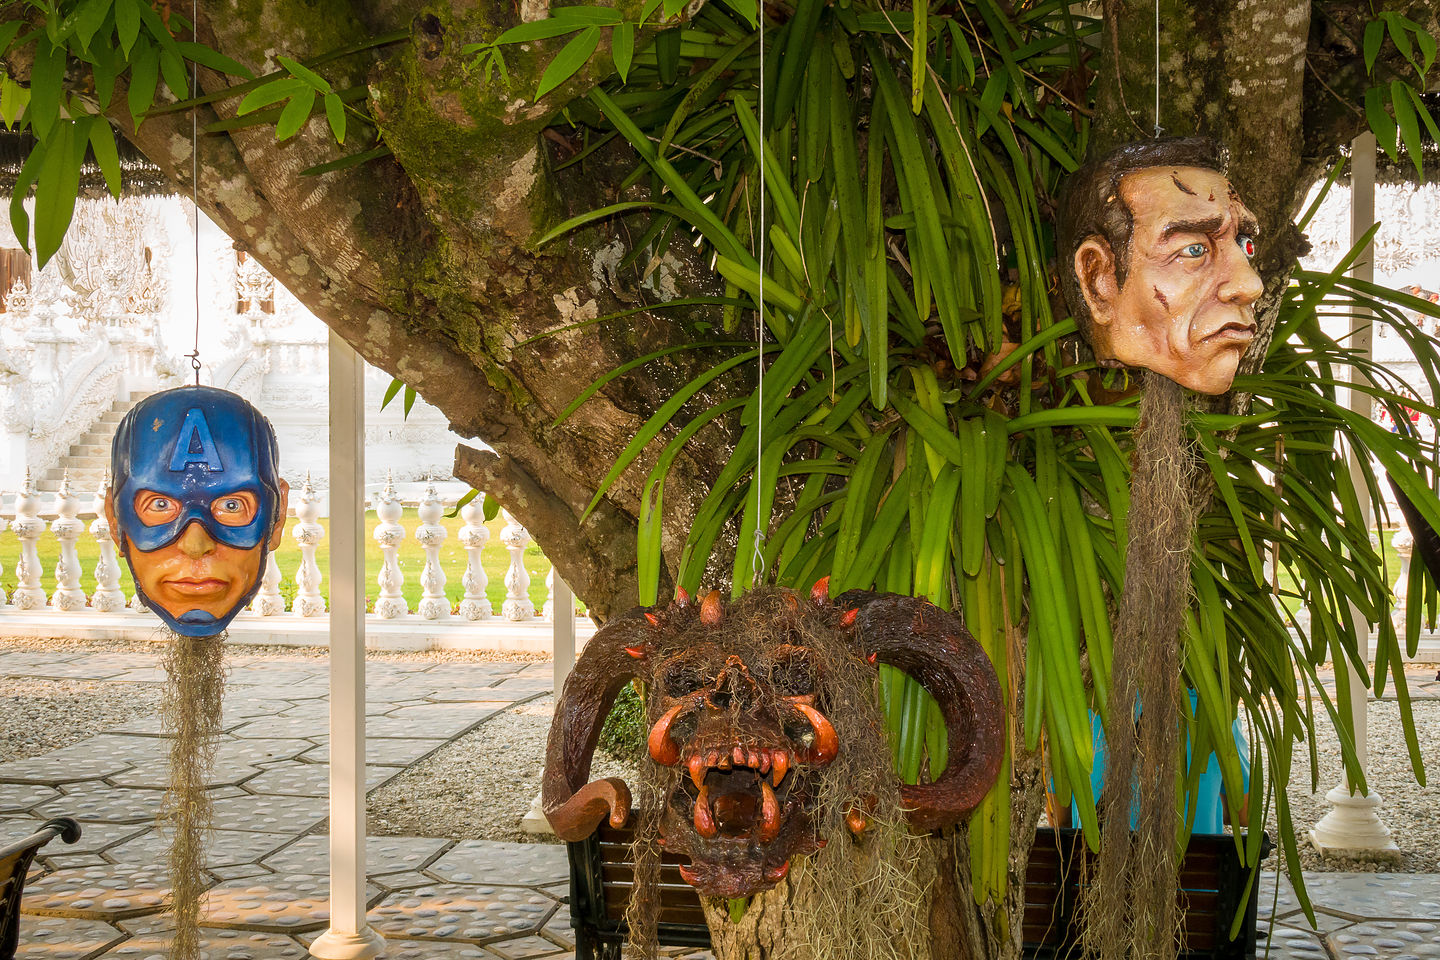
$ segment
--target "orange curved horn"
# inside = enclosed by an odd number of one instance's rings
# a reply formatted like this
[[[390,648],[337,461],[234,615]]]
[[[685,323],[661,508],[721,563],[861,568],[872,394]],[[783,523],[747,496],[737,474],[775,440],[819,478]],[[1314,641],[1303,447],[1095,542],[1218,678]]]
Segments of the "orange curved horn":
[[[544,811],[556,836],[568,842],[577,842],[591,835],[602,820],[608,818],[611,825],[617,829],[624,826],[629,817],[631,802],[631,795],[624,781],[618,778],[608,778],[587,783],[560,806]]]
[[[652,728],[647,743],[649,755],[658,763],[664,766],[672,766],[679,762],[680,756],[679,748],[670,737],[670,729],[682,711],[692,706],[692,701],[686,700],[674,706],[663,715]]]
[[[807,760],[812,763],[821,765],[830,763],[838,753],[838,734],[830,722],[817,708],[798,702],[792,703],[792,707],[803,715],[815,730],[816,738]]]

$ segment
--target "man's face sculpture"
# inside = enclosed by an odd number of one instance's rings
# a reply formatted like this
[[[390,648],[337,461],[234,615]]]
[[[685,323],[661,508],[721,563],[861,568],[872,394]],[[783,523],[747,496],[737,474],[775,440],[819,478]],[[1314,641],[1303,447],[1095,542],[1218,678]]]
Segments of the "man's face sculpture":
[[[1152,166],[1125,172],[1109,202],[1124,204],[1134,223],[1126,250],[1117,252],[1102,234],[1086,236],[1074,252],[1074,268],[1090,317],[1090,339],[1098,360],[1105,363],[1150,369],[1202,394],[1219,394],[1229,390],[1241,358],[1256,333],[1254,305],[1264,288],[1252,264],[1258,226],[1225,177],[1216,170],[1195,166]]]
[[[260,412],[238,395],[211,387],[185,387],[149,396],[129,412],[118,428],[112,448],[112,485],[105,502],[112,535],[131,569],[140,599],[179,634],[193,638],[219,634],[256,593],[268,550],[278,547],[286,514],[288,485],[277,473],[277,447],[273,429]]]
[[[695,604],[683,594],[671,605],[636,610],[609,623],[589,643],[565,687],[551,730],[543,788],[544,808],[558,836],[571,841],[585,838],[606,818],[618,828],[629,817],[630,789],[619,779],[586,782],[601,725],[617,692],[634,677],[646,682],[649,692],[648,756],[661,783],[657,830],[667,852],[689,857],[681,875],[707,897],[741,897],[770,888],[787,875],[793,857],[810,853],[827,841],[819,812],[823,798],[836,796],[827,778],[863,757],[885,765],[873,781],[895,785],[874,709],[876,663],[890,663],[922,682],[942,707],[949,736],[949,765],[933,783],[899,786],[899,801],[913,827],[932,829],[955,823],[981,800],[995,781],[1003,752],[1003,711],[996,674],[984,653],[954,616],[916,598],[854,592],[829,601],[823,580],[808,598],[785,590],[747,594],[727,606],[714,591]],[[865,809],[873,797],[857,797],[844,820],[857,834],[865,828]]]

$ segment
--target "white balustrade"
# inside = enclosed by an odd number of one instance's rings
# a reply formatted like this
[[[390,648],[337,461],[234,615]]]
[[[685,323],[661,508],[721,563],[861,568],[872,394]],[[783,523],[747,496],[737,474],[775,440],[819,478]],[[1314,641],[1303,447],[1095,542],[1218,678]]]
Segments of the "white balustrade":
[[[510,620],[525,620],[535,617],[535,609],[529,597],[530,578],[524,564],[524,553],[531,537],[508,511],[502,511],[506,524],[500,534],[500,538],[510,555],[510,563],[504,580],[507,591],[507,597],[502,607],[502,615]]]
[[[399,545],[406,535],[403,527],[398,522],[403,512],[403,507],[393,486],[393,475],[387,475],[387,481],[380,494],[376,509],[379,522],[373,535],[382,552],[382,566],[377,578],[379,593],[374,608],[374,613],[383,619],[393,619],[409,613],[408,606],[401,592],[404,580],[398,561]]]
[[[297,592],[294,608],[296,613],[302,617],[323,616],[326,611],[325,599],[320,590],[322,574],[316,559],[317,548],[325,533],[323,526],[317,522],[320,514],[320,499],[307,472],[296,510],[298,521],[292,529],[292,534],[301,547],[302,561],[296,578]]]
[[[95,568],[96,590],[91,599],[91,607],[99,612],[110,613],[122,611],[125,607],[125,597],[121,587],[121,577],[118,557],[104,508],[109,482],[108,478],[102,482],[93,499],[91,508],[96,517],[89,526],[89,531],[96,541],[100,555]]]
[[[450,604],[444,593],[446,577],[440,564],[439,554],[441,545],[448,535],[446,528],[440,522],[444,512],[443,504],[432,483],[427,486],[425,495],[419,506],[420,524],[416,527],[415,538],[425,551],[425,562],[421,576],[422,596],[417,611],[420,617],[427,620],[446,619],[450,613]]]
[[[56,496],[55,509],[57,516],[49,528],[59,542],[59,556],[55,568],[56,588],[50,602],[56,610],[65,611],[85,609],[87,596],[81,586],[81,568],[76,545],[77,538],[85,531],[85,523],[77,518],[80,506],[78,498],[71,491],[68,471],[64,471]]]
[[[477,620],[490,617],[493,613],[492,605],[487,596],[488,578],[483,565],[482,552],[490,537],[489,529],[484,525],[484,493],[477,493],[475,497],[460,510],[460,514],[465,523],[458,532],[458,540],[467,552],[467,564],[462,580],[464,595],[459,608],[459,615],[468,620]]]
[[[261,584],[256,596],[250,607],[251,611],[261,616],[274,616],[284,612],[285,602],[279,588],[282,577],[274,552],[266,552],[266,568],[261,580]]]
[[[41,566],[37,546],[38,539],[45,528],[45,522],[38,517],[39,502],[33,490],[30,476],[27,469],[24,485],[16,499],[16,515],[11,525],[17,536],[21,551],[16,571],[18,583],[10,601],[20,610],[38,610],[46,606],[46,596],[41,583]]]

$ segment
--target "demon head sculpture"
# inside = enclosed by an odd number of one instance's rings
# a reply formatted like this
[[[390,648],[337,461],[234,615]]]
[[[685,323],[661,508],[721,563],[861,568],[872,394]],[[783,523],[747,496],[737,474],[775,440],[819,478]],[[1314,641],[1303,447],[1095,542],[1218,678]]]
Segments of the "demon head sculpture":
[[[856,592],[830,600],[822,580],[808,598],[787,590],[760,591],[726,604],[715,591],[692,603],[683,591],[671,605],[635,609],[596,632],[567,682],[551,728],[543,789],[544,809],[557,835],[569,842],[585,838],[606,818],[617,828],[627,822],[631,801],[630,789],[619,779],[588,781],[590,763],[604,719],[621,687],[637,677],[647,684],[648,748],[658,808],[649,812],[664,848],[692,860],[681,872],[703,895],[741,897],[772,887],[787,875],[792,858],[824,846],[829,825],[842,820],[858,835],[879,794],[889,790],[913,827],[926,830],[954,824],[976,806],[996,779],[1003,752],[1003,712],[996,675],[984,652],[953,615],[917,598]],[[875,681],[878,663],[890,664],[918,680],[939,702],[948,730],[948,766],[932,783],[897,785],[876,704]]]

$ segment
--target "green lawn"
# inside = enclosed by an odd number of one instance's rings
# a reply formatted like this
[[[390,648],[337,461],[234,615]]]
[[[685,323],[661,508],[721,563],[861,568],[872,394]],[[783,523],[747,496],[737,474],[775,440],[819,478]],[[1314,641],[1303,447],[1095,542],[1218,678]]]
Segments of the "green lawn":
[[[487,592],[497,616],[505,597],[504,577],[510,557],[498,539],[505,522],[499,518],[487,524],[492,536],[482,552],[488,583]],[[417,522],[412,509],[400,520],[408,535],[399,548],[399,564],[406,579],[402,591],[413,611],[421,595],[420,575],[424,565],[424,550],[413,540],[413,527]],[[441,564],[447,579],[445,594],[457,605],[464,592],[461,582],[467,559],[465,550],[458,543],[457,534],[464,521],[457,517],[441,519],[450,534],[440,549]],[[281,590],[289,606],[295,594],[295,579],[302,553],[290,534],[297,520],[287,520],[286,537],[276,555],[282,576]],[[538,614],[546,598],[545,579],[552,566],[533,542],[525,551],[525,566],[531,577],[530,595]],[[0,532],[0,583],[9,595],[17,583],[15,569],[20,555],[18,540],[12,529]],[[381,552],[372,535],[378,521],[373,510],[366,514],[366,568],[367,597],[372,601],[378,591],[376,580],[381,564]],[[94,568],[99,556],[99,546],[87,531],[76,544],[83,568],[82,585],[88,595],[95,587]],[[58,541],[47,531],[37,543],[44,571],[42,580],[48,596],[55,588],[54,568],[59,554]],[[324,578],[321,589],[328,596],[329,518],[320,520],[328,535],[320,544],[316,555]],[[134,592],[129,570],[122,565],[122,585],[128,598]]]

